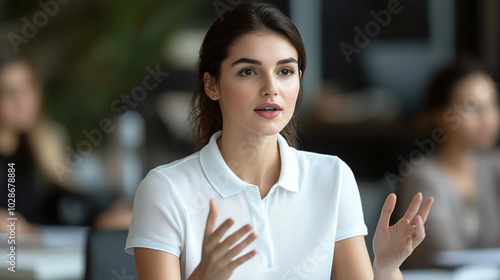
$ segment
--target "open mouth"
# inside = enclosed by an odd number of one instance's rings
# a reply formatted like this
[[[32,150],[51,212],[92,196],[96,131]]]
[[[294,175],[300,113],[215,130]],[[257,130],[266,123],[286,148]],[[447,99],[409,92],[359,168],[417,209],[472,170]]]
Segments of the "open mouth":
[[[260,111],[269,112],[276,111],[279,109],[272,107],[265,107],[260,109],[254,110],[256,111]]]
[[[279,116],[282,110],[281,106],[275,103],[265,103],[256,108],[254,111],[260,116],[267,119],[273,119]]]

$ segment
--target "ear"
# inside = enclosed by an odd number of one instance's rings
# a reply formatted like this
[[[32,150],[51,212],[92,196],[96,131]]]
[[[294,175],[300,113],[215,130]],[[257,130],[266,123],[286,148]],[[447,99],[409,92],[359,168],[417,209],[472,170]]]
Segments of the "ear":
[[[299,78],[302,78],[302,70],[299,70]]]
[[[204,89],[206,93],[209,97],[210,98],[215,101],[219,99],[220,99],[219,91],[218,90],[217,85],[216,78],[207,72],[205,72],[204,75]]]

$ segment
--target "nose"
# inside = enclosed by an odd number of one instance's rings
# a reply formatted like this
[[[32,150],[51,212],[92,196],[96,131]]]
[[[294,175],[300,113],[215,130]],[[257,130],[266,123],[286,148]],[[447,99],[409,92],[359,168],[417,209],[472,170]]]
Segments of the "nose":
[[[263,77],[263,82],[262,87],[260,93],[262,97],[269,96],[277,96],[279,91],[277,85],[276,87],[276,83],[275,79],[272,74],[268,74]]]

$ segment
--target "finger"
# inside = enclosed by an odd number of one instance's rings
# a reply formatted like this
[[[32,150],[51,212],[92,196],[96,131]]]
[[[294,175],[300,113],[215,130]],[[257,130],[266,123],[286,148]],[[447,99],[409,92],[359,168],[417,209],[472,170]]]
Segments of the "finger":
[[[210,250],[216,246],[220,240],[231,226],[234,224],[234,220],[231,218],[229,218],[223,222],[213,233],[212,235],[208,237],[207,242],[207,249]]]
[[[223,242],[218,245],[217,246],[213,251],[214,255],[217,259],[222,258],[225,256],[230,248],[247,233],[252,229],[251,225],[247,224],[226,238]],[[227,259],[226,262],[227,263],[232,260],[233,257]]]
[[[216,219],[218,215],[218,207],[216,202],[214,199],[210,199],[209,205],[210,203],[209,213],[207,217],[207,221],[205,229],[205,237],[207,237],[214,231]]]
[[[243,241],[236,245],[223,257],[225,261],[229,262],[241,252],[250,244],[257,238],[257,233],[253,232],[254,233],[249,234]]]
[[[253,257],[257,254],[257,250],[253,250],[235,260],[231,261],[228,266],[229,269],[233,270]]]
[[[425,223],[429,214],[431,207],[434,201],[434,198],[432,197],[426,200],[420,210],[418,216],[419,214],[422,218],[424,224]]]
[[[379,220],[377,227],[377,228],[382,226],[384,227],[388,227],[390,222],[390,218],[394,210],[396,202],[396,196],[394,193],[390,193],[392,194],[389,194],[384,203]]]
[[[252,229],[252,225],[248,224],[242,227],[237,231],[232,234],[223,241],[219,247],[223,248],[226,251],[242,237]]]
[[[420,245],[423,240],[424,240],[425,236],[425,232],[424,223],[422,217],[419,215],[418,214],[415,218],[415,223],[417,227],[416,229],[415,236],[412,246],[413,246],[413,249]]]
[[[409,206],[404,216],[405,219],[407,219],[407,221],[412,221],[415,216],[417,213],[419,208],[422,201],[422,194],[419,192],[413,197],[412,201]]]

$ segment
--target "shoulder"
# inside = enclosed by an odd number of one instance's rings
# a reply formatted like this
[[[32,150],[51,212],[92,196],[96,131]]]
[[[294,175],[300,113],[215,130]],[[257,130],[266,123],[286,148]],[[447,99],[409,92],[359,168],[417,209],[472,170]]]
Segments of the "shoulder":
[[[314,152],[298,150],[293,149],[296,154],[299,166],[304,167],[310,167],[315,168],[318,170],[328,170],[332,171],[333,170],[346,171],[351,172],[350,167],[341,159],[338,156],[318,153]]]
[[[329,189],[327,190],[337,192],[342,189],[357,186],[354,174],[348,164],[337,156],[305,151],[298,151],[297,149],[296,153],[299,177],[305,185],[314,185],[314,190],[318,190],[320,188]]]
[[[419,161],[409,159],[411,160],[400,161],[398,169],[399,176],[405,177],[410,181],[416,180],[421,181],[433,181],[437,180],[439,181],[443,178],[444,174],[442,166],[439,162],[435,156],[429,156],[431,157],[426,157]]]
[[[399,194],[406,200],[410,201],[417,192],[422,192],[425,198],[432,196],[435,198],[439,198],[448,196],[448,186],[449,182],[441,164],[439,162],[436,157],[426,157],[421,164],[413,164],[412,166],[410,161],[408,166],[403,166],[400,164],[399,176],[401,177],[402,183]]]
[[[174,161],[167,164],[161,165],[154,168],[149,171],[148,176],[164,176],[179,175],[184,172],[191,170],[195,170],[200,167],[199,156],[199,152],[197,152],[182,158]]]
[[[157,195],[163,193],[171,193],[175,192],[173,186],[178,184],[188,178],[193,176],[193,173],[202,173],[199,161],[199,152],[198,152],[174,161],[170,163],[158,166],[150,170],[140,184],[137,193],[139,195],[144,194]]]
[[[479,154],[477,159],[483,162],[484,162],[490,167],[498,173],[500,173],[500,149],[495,149],[495,150],[485,153]]]

